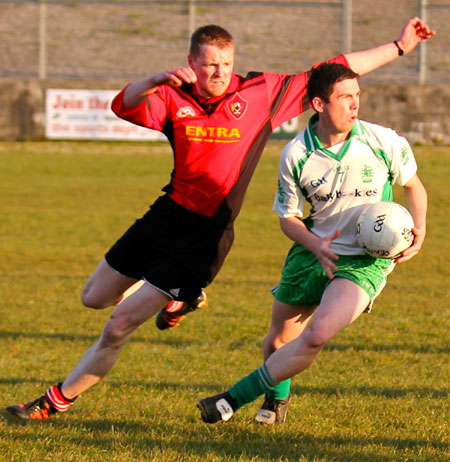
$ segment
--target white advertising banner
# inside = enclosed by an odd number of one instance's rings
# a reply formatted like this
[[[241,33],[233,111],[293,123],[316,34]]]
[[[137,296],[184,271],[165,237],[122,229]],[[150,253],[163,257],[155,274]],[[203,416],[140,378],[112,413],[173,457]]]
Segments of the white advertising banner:
[[[119,90],[107,90],[47,89],[46,94],[46,137],[50,139],[79,139],[112,140],[128,140],[132,141],[149,140],[164,140],[168,139],[162,133],[132,124],[117,117],[111,110],[111,102]]]

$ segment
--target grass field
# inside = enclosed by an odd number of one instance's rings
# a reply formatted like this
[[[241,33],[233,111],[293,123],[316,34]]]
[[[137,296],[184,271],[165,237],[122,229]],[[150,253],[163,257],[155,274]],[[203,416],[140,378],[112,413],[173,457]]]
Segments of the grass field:
[[[282,236],[272,206],[280,144],[270,143],[257,171],[238,222],[236,243],[219,277],[208,289],[210,308],[189,316],[180,328],[165,332],[157,331],[152,320],[137,331],[108,377],[81,397],[71,411],[47,422],[13,426],[0,419],[0,462],[18,461],[223,462],[297,461],[302,462],[442,462],[450,460],[449,337],[449,205],[450,151],[448,147],[419,147],[415,149],[421,175],[430,196],[428,239],[422,253],[409,263],[398,266],[370,315],[365,315],[326,346],[315,365],[293,380],[293,397],[287,424],[274,428],[258,426],[252,419],[259,406],[256,402],[239,411],[230,423],[209,426],[201,422],[194,404],[201,398],[220,391],[261,364],[260,344],[270,320],[271,297],[268,289],[276,283],[289,242]],[[38,397],[50,385],[63,379],[97,337],[111,310],[95,311],[81,307],[79,292],[104,252],[136,217],[141,215],[168,180],[172,161],[165,144],[65,143],[0,143],[0,349],[0,407]]]

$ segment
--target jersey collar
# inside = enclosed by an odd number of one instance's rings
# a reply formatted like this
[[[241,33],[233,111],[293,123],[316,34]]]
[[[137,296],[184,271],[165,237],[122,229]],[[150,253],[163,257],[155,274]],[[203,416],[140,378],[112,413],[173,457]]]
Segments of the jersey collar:
[[[356,119],[355,123],[351,131],[349,136],[338,153],[335,153],[328,149],[323,147],[313,128],[319,117],[316,112],[310,119],[307,126],[305,139],[306,145],[308,151],[320,150],[326,154],[326,155],[339,161],[344,157],[350,146],[351,141],[354,136],[363,135],[364,129],[359,119]]]

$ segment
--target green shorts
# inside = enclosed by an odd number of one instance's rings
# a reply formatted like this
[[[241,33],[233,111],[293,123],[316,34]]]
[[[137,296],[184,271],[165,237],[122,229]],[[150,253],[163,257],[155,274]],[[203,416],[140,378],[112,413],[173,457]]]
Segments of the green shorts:
[[[294,305],[318,305],[326,288],[331,281],[313,253],[299,244],[294,244],[287,255],[282,272],[282,277],[279,284],[272,289],[272,293],[276,299],[282,302]],[[384,287],[388,276],[395,266],[393,260],[375,258],[368,255],[344,256],[340,255],[334,262],[338,269],[333,275],[351,280],[363,288],[368,294],[371,301],[367,311],[369,311],[376,297]]]

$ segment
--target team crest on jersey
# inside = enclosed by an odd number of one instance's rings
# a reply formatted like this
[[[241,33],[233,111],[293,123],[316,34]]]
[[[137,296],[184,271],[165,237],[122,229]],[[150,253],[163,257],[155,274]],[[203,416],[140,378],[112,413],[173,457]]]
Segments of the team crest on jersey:
[[[372,166],[364,165],[360,172],[361,177],[364,183],[368,183],[372,182],[374,175],[374,169]]]
[[[238,120],[242,118],[245,113],[248,106],[248,101],[243,98],[237,93],[236,93],[232,99],[228,102],[228,108],[231,112],[232,116]]]
[[[195,113],[192,107],[190,106],[186,106],[181,108],[177,111],[176,117],[181,118],[192,116],[195,116]]]

